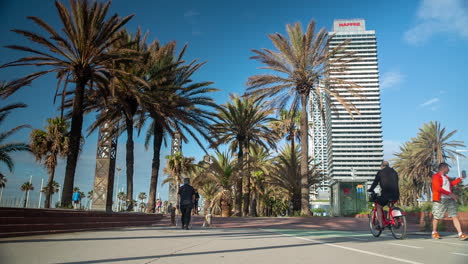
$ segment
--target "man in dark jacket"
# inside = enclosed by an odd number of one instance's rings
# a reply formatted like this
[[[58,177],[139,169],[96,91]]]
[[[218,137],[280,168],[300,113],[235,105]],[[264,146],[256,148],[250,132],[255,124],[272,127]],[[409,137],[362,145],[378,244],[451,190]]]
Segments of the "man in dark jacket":
[[[195,192],[194,188],[190,185],[190,179],[188,178],[184,178],[184,185],[179,188],[178,193],[178,199],[177,203],[180,208],[182,216],[181,219],[182,225],[182,229],[184,229],[188,230],[188,227],[191,219],[191,212],[194,205],[195,199]]]
[[[378,208],[377,213],[380,228],[383,228],[382,209],[389,201],[395,201],[399,200],[399,181],[397,172],[392,168],[389,167],[389,162],[384,160],[381,164],[381,170],[379,170],[371,186],[367,192],[374,192],[375,187],[379,184],[381,191],[381,195],[377,199]]]

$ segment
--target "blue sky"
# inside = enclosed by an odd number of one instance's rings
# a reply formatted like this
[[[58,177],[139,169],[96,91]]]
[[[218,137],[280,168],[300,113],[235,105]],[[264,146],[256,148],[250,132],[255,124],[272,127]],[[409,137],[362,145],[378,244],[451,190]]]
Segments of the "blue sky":
[[[378,45],[384,146],[385,158],[390,158],[400,144],[415,136],[422,124],[431,121],[439,121],[449,130],[459,130],[454,139],[468,142],[468,125],[466,116],[468,112],[468,75],[466,63],[468,59],[468,2],[463,0],[375,1],[356,0],[352,1],[325,0],[303,1],[296,0],[226,1],[139,1],[113,0],[110,12],[121,16],[136,14],[126,27],[134,31],[138,26],[149,33],[149,40],[158,39],[163,42],[177,40],[179,47],[188,42],[187,59],[197,59],[208,62],[194,77],[199,81],[213,81],[220,91],[213,95],[218,104],[225,103],[230,93],[243,93],[247,77],[261,72],[258,63],[248,58],[252,55],[251,49],[273,48],[266,35],[277,32],[285,33],[285,25],[299,21],[305,26],[312,18],[316,20],[318,27],[325,27],[330,30],[334,19],[365,18],[367,29],[376,30]],[[30,87],[26,87],[1,103],[23,102],[29,104],[28,108],[15,111],[2,126],[2,131],[27,122],[34,128],[44,127],[46,118],[58,115],[57,105],[53,105],[53,95],[56,83],[54,76],[50,75],[34,82]],[[38,16],[56,28],[61,26],[52,0],[7,0],[0,3],[0,46],[12,44],[27,44],[24,40],[8,30],[14,28],[39,31],[25,16]],[[29,153],[14,154],[16,165],[13,174],[7,173],[8,183],[4,195],[8,197],[20,197],[19,186],[33,175],[33,183],[37,187],[31,196],[38,197],[41,178],[47,179],[46,172]],[[92,188],[94,173],[97,135],[93,134],[87,138],[77,169],[75,185],[87,192]],[[136,139],[135,194],[148,191],[152,153],[144,149],[142,136]],[[34,68],[16,68],[0,70],[0,80],[8,80],[32,72]],[[0,65],[17,58],[22,54],[1,47],[0,52]],[[201,159],[201,149],[192,142],[183,147],[184,154]],[[117,164],[125,168],[125,137],[120,137]],[[24,130],[9,140],[26,140],[30,130]],[[63,182],[64,165],[63,160],[57,170],[57,182]],[[96,115],[92,114],[85,117],[84,127],[88,126]],[[167,185],[157,190],[163,198],[167,196]],[[123,168],[120,179],[121,186],[125,177]],[[162,158],[170,152],[166,147],[162,153]],[[468,161],[464,160],[462,168],[468,169]],[[4,173],[6,168],[0,167]]]

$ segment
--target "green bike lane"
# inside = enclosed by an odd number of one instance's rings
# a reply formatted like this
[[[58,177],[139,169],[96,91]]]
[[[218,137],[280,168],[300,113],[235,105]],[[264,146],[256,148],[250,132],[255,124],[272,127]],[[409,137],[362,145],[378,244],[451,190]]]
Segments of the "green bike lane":
[[[462,242],[451,236],[439,241],[430,240],[427,236],[411,236],[406,240],[395,240],[387,230],[377,239],[367,232],[338,231],[303,229],[244,228],[219,228],[207,229],[196,227],[192,230],[182,230],[171,227],[141,227],[99,231],[35,236],[0,239],[0,264],[19,263],[75,263],[79,264],[90,263],[150,263],[181,264],[192,263],[215,264],[244,264],[253,263],[257,264],[314,263],[434,263],[442,264],[453,263],[468,263],[468,241]]]

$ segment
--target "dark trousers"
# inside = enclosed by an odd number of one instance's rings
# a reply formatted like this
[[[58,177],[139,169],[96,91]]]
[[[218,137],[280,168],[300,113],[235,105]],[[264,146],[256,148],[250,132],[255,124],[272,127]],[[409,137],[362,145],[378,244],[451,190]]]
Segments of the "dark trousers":
[[[189,224],[191,219],[191,214],[192,206],[189,205],[187,206],[184,205],[180,207],[181,212],[182,216],[181,218],[182,224],[182,226],[185,226]]]

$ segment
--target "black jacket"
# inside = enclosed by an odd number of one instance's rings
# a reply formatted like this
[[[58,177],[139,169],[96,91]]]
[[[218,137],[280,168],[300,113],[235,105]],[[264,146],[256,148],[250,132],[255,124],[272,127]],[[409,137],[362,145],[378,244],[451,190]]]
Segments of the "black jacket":
[[[386,200],[397,201],[399,198],[399,181],[397,172],[392,168],[386,167],[379,171],[376,176],[369,190],[369,191],[373,191],[375,187],[379,184],[381,189],[381,196]]]

